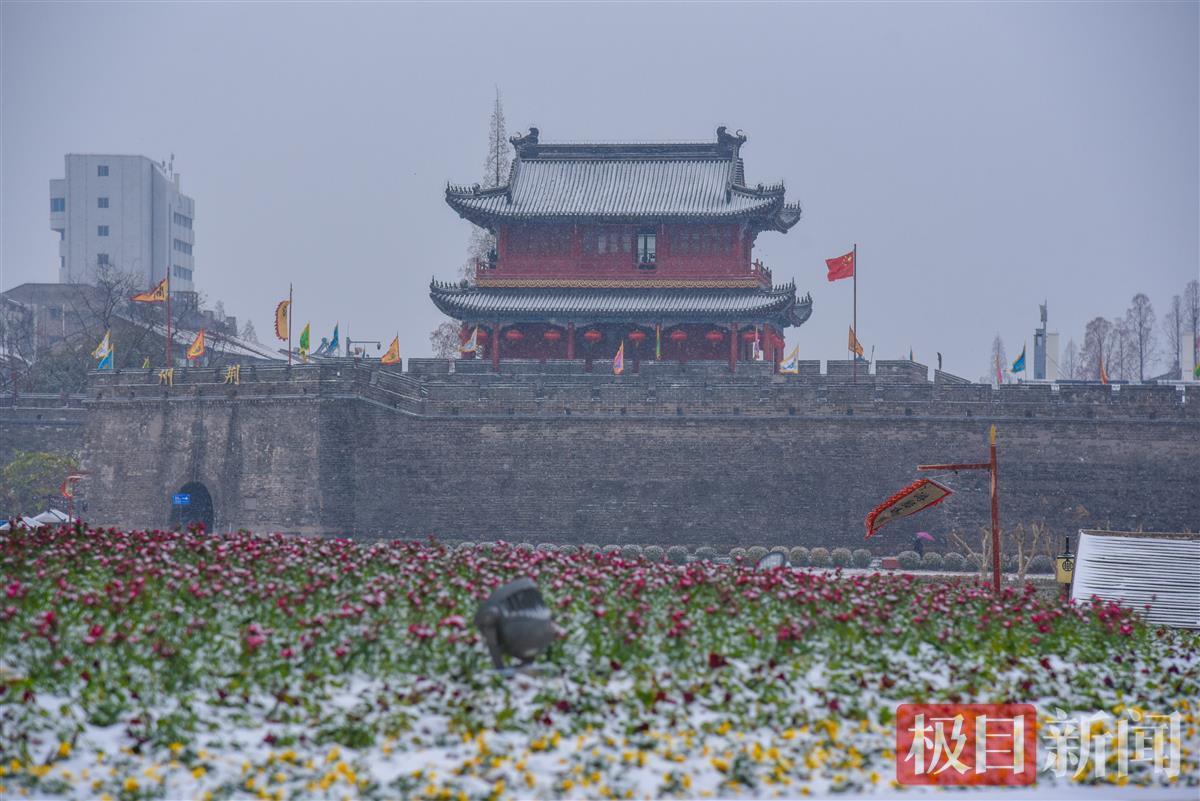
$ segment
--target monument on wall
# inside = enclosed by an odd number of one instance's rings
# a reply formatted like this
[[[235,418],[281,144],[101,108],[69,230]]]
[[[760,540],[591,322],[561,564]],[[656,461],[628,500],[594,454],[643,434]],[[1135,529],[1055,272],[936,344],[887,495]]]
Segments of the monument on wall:
[[[728,360],[730,369],[757,356],[776,364],[782,357],[784,329],[804,323],[811,313],[811,297],[797,298],[794,282],[774,285],[771,270],[752,258],[756,237],[766,231],[786,232],[800,220],[801,208],[786,201],[783,183],[747,185],[741,150],[747,138],[720,127],[713,142],[677,143],[542,143],[538,128],[511,140],[516,152],[507,184],[491,188],[447,186],[446,201],[454,210],[495,237],[496,247],[485,262],[478,264],[473,283],[431,283],[430,296],[439,309],[462,324],[462,341],[475,336],[496,370],[502,358],[539,359],[612,358],[622,345],[630,360],[703,361]]]

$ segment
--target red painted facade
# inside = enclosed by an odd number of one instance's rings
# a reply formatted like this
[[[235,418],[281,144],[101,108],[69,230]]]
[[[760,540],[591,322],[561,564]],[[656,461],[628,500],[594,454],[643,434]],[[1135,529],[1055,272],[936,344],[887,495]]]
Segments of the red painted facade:
[[[663,279],[722,279],[754,276],[769,285],[771,275],[754,267],[751,258],[754,236],[739,224],[680,224],[648,226],[624,225],[530,223],[500,226],[497,235],[497,258],[493,266],[480,265],[479,276],[499,278],[545,278],[568,279],[593,278],[639,280],[648,278]],[[638,264],[637,234],[648,232],[656,234],[656,259],[652,266]]]

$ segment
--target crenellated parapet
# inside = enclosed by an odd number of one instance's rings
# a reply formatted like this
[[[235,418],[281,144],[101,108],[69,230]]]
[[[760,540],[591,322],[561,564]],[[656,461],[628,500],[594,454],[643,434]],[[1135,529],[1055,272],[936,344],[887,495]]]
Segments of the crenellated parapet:
[[[751,363],[733,375],[717,364],[645,362],[614,376],[604,362],[594,362],[590,373],[584,360],[506,361],[503,372],[493,373],[485,361],[411,359],[403,370],[350,359],[295,366],[246,366],[233,384],[226,368],[176,368],[169,384],[156,370],[93,373],[84,403],[90,406],[120,403],[338,402],[364,400],[405,414],[426,417],[723,417],[1065,419],[1200,420],[1200,394],[1175,385],[1108,385],[1086,383],[990,385],[972,383],[938,370],[930,380],[927,367],[910,361],[876,361],[875,372],[855,375],[850,361],[801,361],[798,375],[773,374],[768,363]]]

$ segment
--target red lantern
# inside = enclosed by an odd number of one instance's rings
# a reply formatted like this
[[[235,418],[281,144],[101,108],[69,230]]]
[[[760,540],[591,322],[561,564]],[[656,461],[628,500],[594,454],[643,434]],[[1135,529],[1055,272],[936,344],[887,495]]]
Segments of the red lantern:
[[[522,332],[516,329],[510,329],[503,334],[507,340],[514,343],[523,340],[524,336]]]
[[[748,343],[756,341],[757,336],[756,332],[753,330],[743,332],[742,337],[743,341]]]
[[[489,336],[487,331],[479,328],[477,336],[477,342],[485,342],[488,340]]]
[[[705,338],[710,342],[715,344],[721,342],[724,338],[723,332],[715,330],[711,330],[705,334]]]
[[[543,338],[547,341],[553,343],[557,342],[562,338],[562,334],[557,330],[551,329],[545,331],[543,334]]]
[[[603,338],[603,334],[599,331],[593,329],[585,332],[583,337],[589,344],[596,344]]]
[[[678,328],[670,334],[669,338],[673,341],[678,343],[687,340],[688,336],[687,332]]]
[[[647,335],[642,330],[634,330],[628,334],[628,339],[636,344],[639,344],[645,341]]]

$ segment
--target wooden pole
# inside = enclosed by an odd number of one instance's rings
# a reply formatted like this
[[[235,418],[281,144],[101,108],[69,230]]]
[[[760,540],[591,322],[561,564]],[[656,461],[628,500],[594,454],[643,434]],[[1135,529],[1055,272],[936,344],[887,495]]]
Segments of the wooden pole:
[[[989,429],[990,452],[991,502],[991,526],[993,579],[995,591],[999,593],[1001,586],[1000,536],[999,519],[998,488],[998,470],[996,436],[996,428],[994,424]]]
[[[292,364],[292,320],[294,315],[293,302],[293,285],[289,282],[289,296],[287,312],[288,316],[288,362],[289,368]]]

